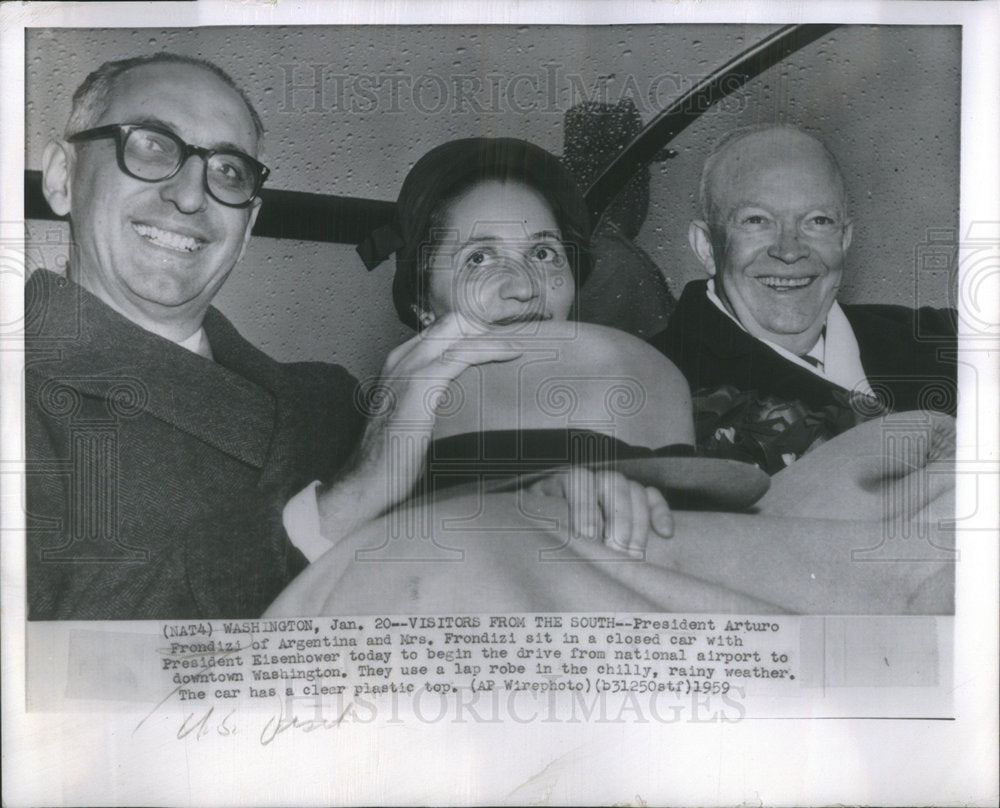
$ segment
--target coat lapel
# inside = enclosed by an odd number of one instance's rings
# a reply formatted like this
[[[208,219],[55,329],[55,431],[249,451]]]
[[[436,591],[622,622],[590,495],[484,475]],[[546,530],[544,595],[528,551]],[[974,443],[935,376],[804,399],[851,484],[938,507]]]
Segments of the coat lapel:
[[[685,321],[685,344],[692,357],[709,356],[702,384],[692,383],[693,387],[704,386],[713,387],[723,384],[730,384],[742,390],[756,389],[767,391],[788,400],[800,399],[812,407],[819,407],[829,400],[832,391],[841,390],[840,386],[793,363],[731,322],[707,297],[707,281],[694,281],[685,286],[679,309],[690,292],[693,316]],[[700,378],[701,371],[696,368],[696,378]]]
[[[879,376],[894,373],[904,372],[918,363],[923,355],[913,350],[912,325],[909,330],[885,317],[880,317],[871,310],[858,306],[841,306],[858,341],[861,360],[867,374]]]
[[[682,297],[690,296],[692,309],[696,315],[685,322],[688,340],[695,346],[721,360],[734,360],[745,359],[758,352],[758,347],[765,349],[768,354],[774,354],[767,347],[755,340],[750,339],[723,315],[707,297],[707,281],[699,280],[688,284],[682,293]]]
[[[112,412],[144,412],[257,469],[264,465],[275,424],[276,404],[268,383],[277,373],[277,364],[245,342],[219,312],[212,309],[206,321],[206,332],[219,361],[212,362],[134,324],[76,285],[42,269],[32,275],[25,295],[33,308],[26,324],[29,369],[46,381],[67,386],[87,396],[107,399]]]

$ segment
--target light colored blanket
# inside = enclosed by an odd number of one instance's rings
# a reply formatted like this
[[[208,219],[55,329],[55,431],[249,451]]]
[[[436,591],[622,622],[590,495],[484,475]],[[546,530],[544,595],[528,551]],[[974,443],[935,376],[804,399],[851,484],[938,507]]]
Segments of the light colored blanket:
[[[676,512],[673,539],[650,538],[644,560],[633,560],[598,543],[568,536],[566,503],[561,499],[520,491],[480,491],[407,504],[347,538],[307,568],[270,607],[268,616],[501,612],[599,611],[850,614],[952,614],[955,566],[952,555],[953,473],[948,457],[954,440],[954,422],[948,417],[921,413],[896,415],[866,423],[813,451],[777,476],[755,513]]]

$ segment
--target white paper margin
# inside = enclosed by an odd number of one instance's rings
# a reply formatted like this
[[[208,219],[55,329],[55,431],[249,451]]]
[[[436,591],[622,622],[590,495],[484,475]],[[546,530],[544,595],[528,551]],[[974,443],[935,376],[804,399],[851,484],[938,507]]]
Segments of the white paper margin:
[[[725,725],[491,725],[353,726],[342,733],[293,737],[279,748],[243,743],[225,746],[179,744],[168,734],[160,742],[135,743],[131,716],[24,713],[23,524],[17,524],[20,507],[2,509],[3,746],[4,804],[433,804],[496,803],[516,799],[534,803],[731,804],[997,804],[997,544],[995,532],[958,535],[955,721],[756,721]],[[735,22],[748,23],[963,24],[961,233],[977,221],[1000,241],[1000,119],[999,10],[996,2],[847,2],[818,4],[769,2],[530,2],[529,4],[256,2],[3,4],[0,9],[3,88],[0,223],[15,231],[22,220],[24,26],[141,27],[172,25],[479,23]],[[978,483],[959,490],[959,514],[978,506],[984,528],[997,523],[998,355],[995,345],[969,356],[980,381],[989,380],[991,395],[961,402],[960,421],[979,430],[980,454],[958,460],[976,465]],[[0,350],[3,385],[3,497],[18,504],[17,458],[21,457],[21,355]],[[2,323],[21,318],[22,301],[3,278]]]

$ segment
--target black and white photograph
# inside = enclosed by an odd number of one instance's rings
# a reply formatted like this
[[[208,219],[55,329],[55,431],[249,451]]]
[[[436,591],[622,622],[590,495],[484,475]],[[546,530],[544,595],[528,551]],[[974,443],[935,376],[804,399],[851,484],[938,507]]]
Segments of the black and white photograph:
[[[5,804],[830,804],[988,804],[996,798],[997,356],[1000,267],[996,3],[862,3],[806,16],[798,5],[685,3],[640,10],[629,4],[576,2],[476,12],[458,7],[302,4],[27,4],[3,10],[3,103],[3,420],[4,738]]]

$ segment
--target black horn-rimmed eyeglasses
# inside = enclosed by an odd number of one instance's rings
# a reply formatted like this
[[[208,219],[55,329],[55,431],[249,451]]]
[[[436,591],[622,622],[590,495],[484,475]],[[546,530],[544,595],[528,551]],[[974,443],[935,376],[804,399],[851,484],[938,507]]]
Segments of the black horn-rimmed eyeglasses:
[[[209,149],[188,144],[170,130],[147,124],[110,124],[70,135],[68,140],[73,143],[114,137],[116,144],[116,154],[119,167],[126,175],[147,182],[164,181],[176,175],[191,156],[197,156],[203,159],[203,183],[210,196],[223,205],[240,208],[250,206],[269,174],[269,169],[253,157],[234,149]]]

